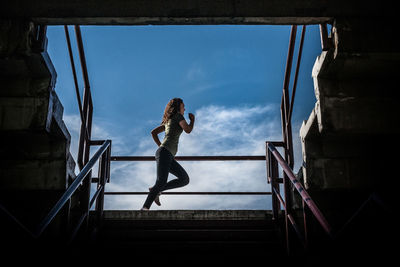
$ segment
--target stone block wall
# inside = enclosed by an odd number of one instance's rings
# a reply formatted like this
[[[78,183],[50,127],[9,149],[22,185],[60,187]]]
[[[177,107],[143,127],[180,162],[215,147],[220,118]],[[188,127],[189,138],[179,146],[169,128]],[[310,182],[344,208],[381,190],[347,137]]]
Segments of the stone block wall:
[[[393,185],[397,183],[398,176],[396,171],[400,132],[397,92],[400,88],[397,78],[400,67],[400,49],[392,39],[395,29],[389,20],[371,21],[354,18],[336,18],[332,30],[333,48],[324,52],[316,59],[312,73],[317,101],[308,119],[304,121],[300,131],[305,168],[303,168],[304,183],[311,195],[321,205],[321,209],[338,225],[343,224],[373,192],[378,192],[384,197],[390,199],[394,193]]]
[[[46,49],[38,49],[36,27],[32,22],[17,20],[0,20],[0,204],[30,229],[33,230],[59,198],[75,177],[75,162],[70,153],[70,135],[62,119],[63,113],[63,107],[54,90],[57,75]],[[56,219],[48,233],[58,235],[68,219],[68,206],[62,216]]]

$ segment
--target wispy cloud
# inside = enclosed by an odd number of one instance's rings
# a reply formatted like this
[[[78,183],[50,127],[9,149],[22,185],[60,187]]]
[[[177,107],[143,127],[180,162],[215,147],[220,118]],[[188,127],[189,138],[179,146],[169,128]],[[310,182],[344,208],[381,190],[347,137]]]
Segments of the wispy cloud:
[[[182,133],[180,141],[178,155],[265,155],[264,143],[266,139],[276,139],[279,135],[279,121],[270,114],[276,108],[272,105],[264,106],[247,106],[230,108],[222,106],[206,106],[195,111],[196,123],[193,132],[189,135]],[[189,185],[176,191],[270,191],[266,179],[265,161],[255,162],[235,161],[233,162],[180,162],[189,174],[191,181]],[[251,209],[269,208],[269,196],[178,196],[166,195],[161,197],[163,205],[159,207],[153,204],[152,209],[236,209],[244,208]],[[117,163],[119,169],[112,169],[112,176],[116,178],[106,188],[110,191],[145,191],[154,184],[156,169],[155,162],[122,163]],[[111,196],[106,198],[106,208],[113,209],[139,209],[144,202],[145,196]],[[139,155],[153,155],[157,147],[151,139],[147,137],[140,140],[140,150]],[[168,179],[174,179],[173,175]]]
[[[100,118],[93,118],[91,138],[93,140],[101,140],[112,139],[112,148],[114,153],[118,153],[123,154],[130,150],[128,148],[125,144],[125,140],[123,140],[122,136],[116,136],[110,133],[109,129],[113,128],[112,124]],[[72,155],[75,161],[77,161],[77,158],[79,146],[79,138],[81,126],[81,117],[77,114],[63,114],[63,120],[71,136],[70,152]],[[91,149],[91,154],[95,154],[96,150],[94,146],[92,150]],[[78,173],[79,171],[77,164],[74,172]]]
[[[189,135],[182,133],[180,141],[178,155],[265,155],[265,140],[281,140],[280,122],[277,113],[278,108],[273,104],[263,106],[259,105],[255,106],[228,107],[212,105],[203,107],[195,111],[196,121],[194,131]],[[270,191],[266,178],[266,165],[264,161],[241,161],[191,162],[185,161],[180,163],[186,170],[190,177],[190,184],[174,191]],[[170,195],[161,196],[162,207],[153,205],[151,209],[270,209],[270,196],[233,196],[203,195],[199,196],[185,195],[178,196]],[[156,163],[152,162],[111,162],[111,183],[107,184],[106,191],[145,191],[156,182]],[[146,197],[145,195],[131,196],[118,195],[114,196],[107,195],[105,199],[105,209],[140,209]],[[104,126],[109,127],[106,123],[94,121],[93,130],[94,135],[102,139],[109,138],[113,140],[113,154],[123,155],[132,144],[118,136],[112,136]],[[157,147],[149,136],[140,138],[135,155],[154,155]],[[79,116],[71,115],[63,117],[73,137],[77,138],[80,127]],[[77,151],[77,143],[73,142],[72,149]],[[171,173],[169,179],[175,178]],[[164,138],[161,133],[160,139]]]

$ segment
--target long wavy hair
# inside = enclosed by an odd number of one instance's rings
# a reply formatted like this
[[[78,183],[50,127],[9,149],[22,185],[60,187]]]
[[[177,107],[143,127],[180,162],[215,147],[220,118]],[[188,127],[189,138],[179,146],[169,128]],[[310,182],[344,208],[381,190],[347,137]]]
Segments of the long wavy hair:
[[[174,98],[170,100],[166,106],[162,120],[161,125],[166,124],[171,117],[176,114],[180,112],[180,106],[183,101],[181,98]]]

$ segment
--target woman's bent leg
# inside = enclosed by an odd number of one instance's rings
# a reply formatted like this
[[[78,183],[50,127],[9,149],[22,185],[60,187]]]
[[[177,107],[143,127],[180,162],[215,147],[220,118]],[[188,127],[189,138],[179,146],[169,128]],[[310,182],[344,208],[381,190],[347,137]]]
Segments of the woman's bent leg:
[[[176,176],[177,178],[178,179],[174,179],[168,182],[163,189],[163,191],[175,188],[182,187],[188,184],[189,182],[189,177],[187,173],[183,167],[174,159],[173,159],[171,163],[169,172]]]
[[[150,207],[157,195],[163,190],[166,185],[170,168],[173,158],[170,152],[165,149],[166,148],[161,147],[157,150],[156,154],[157,170],[157,179],[155,185],[151,188],[149,193],[143,206],[145,208],[151,209],[150,208]]]

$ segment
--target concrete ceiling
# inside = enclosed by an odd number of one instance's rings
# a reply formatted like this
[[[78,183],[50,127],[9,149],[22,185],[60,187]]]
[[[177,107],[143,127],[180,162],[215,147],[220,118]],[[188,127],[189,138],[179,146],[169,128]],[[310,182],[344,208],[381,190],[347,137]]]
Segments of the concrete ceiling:
[[[59,25],[69,24],[92,25],[139,25],[158,24],[163,25],[198,24],[289,24],[316,24],[330,21],[335,17],[343,16],[358,17],[374,17],[391,14],[395,15],[394,1],[383,0],[379,1],[346,0],[218,0],[92,0],[66,0],[62,1],[46,0],[8,0],[1,4],[0,13],[1,17],[7,19],[28,19],[40,24]]]

